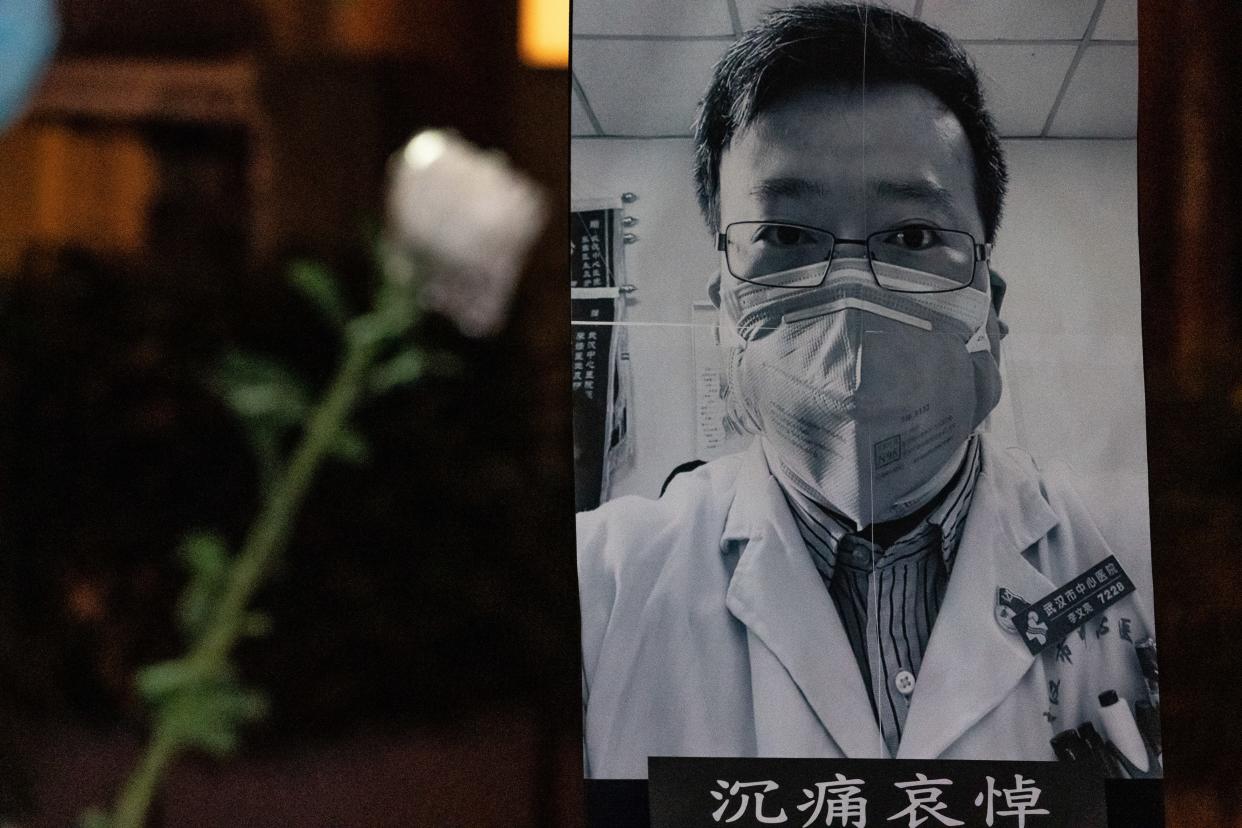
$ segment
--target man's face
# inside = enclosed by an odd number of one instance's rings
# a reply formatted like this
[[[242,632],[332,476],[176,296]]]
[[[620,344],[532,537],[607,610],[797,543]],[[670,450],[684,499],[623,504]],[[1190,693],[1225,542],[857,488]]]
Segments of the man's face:
[[[839,238],[862,239],[875,231],[918,225],[969,232],[977,242],[984,242],[984,228],[976,203],[972,154],[965,134],[956,117],[928,91],[913,85],[878,85],[865,91],[853,86],[816,87],[798,92],[762,113],[751,126],[736,136],[722,157],[720,172],[720,228],[737,221],[777,220],[822,228]],[[976,267],[974,287],[985,290],[988,266],[981,262]],[[834,256],[864,257],[863,248],[842,245]],[[724,275],[720,289],[726,292],[737,288],[736,281]]]
[[[739,227],[731,240],[720,283],[720,337],[728,349],[728,410],[731,423],[765,438],[765,449],[797,486],[860,526],[896,519],[917,510],[939,492],[958,466],[968,438],[1000,399],[996,320],[988,301],[988,268],[975,246],[952,230],[983,242],[984,227],[976,202],[972,153],[959,121],[930,93],[913,85],[880,85],[865,92],[844,85],[803,90],[766,111],[732,143],[721,160],[721,223],[767,222]],[[750,280],[744,282],[729,275],[727,264],[737,265]],[[837,239],[834,251],[829,239],[804,228],[826,230]],[[865,240],[873,235],[870,266]],[[835,269],[823,267],[830,253]]]

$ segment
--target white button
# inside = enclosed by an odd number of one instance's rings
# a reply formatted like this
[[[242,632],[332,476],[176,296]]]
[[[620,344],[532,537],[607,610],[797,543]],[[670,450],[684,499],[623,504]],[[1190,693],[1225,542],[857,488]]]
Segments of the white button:
[[[897,673],[895,677],[895,685],[898,691],[903,695],[908,696],[912,694],[915,686],[915,677],[910,671],[902,670]]]

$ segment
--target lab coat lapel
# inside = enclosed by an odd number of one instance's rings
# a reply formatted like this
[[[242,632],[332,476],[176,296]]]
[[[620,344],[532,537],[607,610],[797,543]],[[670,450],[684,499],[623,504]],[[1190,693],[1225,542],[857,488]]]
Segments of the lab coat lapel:
[[[1053,591],[1055,585],[1025,559],[1022,552],[1048,533],[1058,521],[1031,474],[1025,474],[1005,452],[994,447],[985,457],[958,549],[948,588],[921,666],[897,758],[936,758],[1006,698],[1032,665],[1034,658],[1016,633],[1004,630],[994,617],[998,587],[1006,587],[1030,603]]]
[[[742,548],[725,601],[729,611],[774,655],[780,666],[752,660],[752,671],[784,668],[838,748],[849,758],[882,756],[883,742],[841,620],[797,530],[787,504],[755,440],[740,473],[736,497],[727,520],[722,547],[737,543]],[[805,735],[789,734],[788,744],[805,744]],[[771,744],[782,744],[780,734],[765,734]],[[756,710],[771,700],[754,698]]]

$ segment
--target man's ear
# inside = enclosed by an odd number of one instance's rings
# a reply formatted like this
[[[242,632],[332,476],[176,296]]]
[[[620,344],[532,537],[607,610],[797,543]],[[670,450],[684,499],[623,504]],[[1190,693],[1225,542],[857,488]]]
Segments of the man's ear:
[[[719,312],[721,305],[720,291],[721,289],[721,278],[720,271],[716,270],[709,278],[707,282],[707,293],[709,298],[713,305],[717,310],[717,323],[713,328],[713,334],[716,346],[720,348],[721,342],[719,320]]]
[[[717,270],[709,277],[707,285],[707,293],[710,300],[715,307],[719,309],[721,304],[720,300],[721,278],[720,272]]]
[[[1006,282],[996,270],[989,268],[990,284],[992,303],[999,318],[1004,298],[1007,288]]]
[[[1005,280],[993,269],[989,268],[990,287],[992,304],[998,321],[999,335],[1002,339],[1008,334],[1008,326],[1000,317],[1001,310],[1007,287]]]

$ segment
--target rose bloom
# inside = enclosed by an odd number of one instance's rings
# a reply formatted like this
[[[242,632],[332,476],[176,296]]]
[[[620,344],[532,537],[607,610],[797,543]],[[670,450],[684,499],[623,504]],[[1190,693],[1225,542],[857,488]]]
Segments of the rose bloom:
[[[390,234],[399,247],[432,260],[421,294],[425,305],[448,316],[465,335],[479,337],[496,333],[502,327],[524,260],[546,220],[547,211],[542,192],[499,153],[482,151],[453,133],[433,130],[418,133],[403,150],[395,155],[391,166],[388,211]]]

